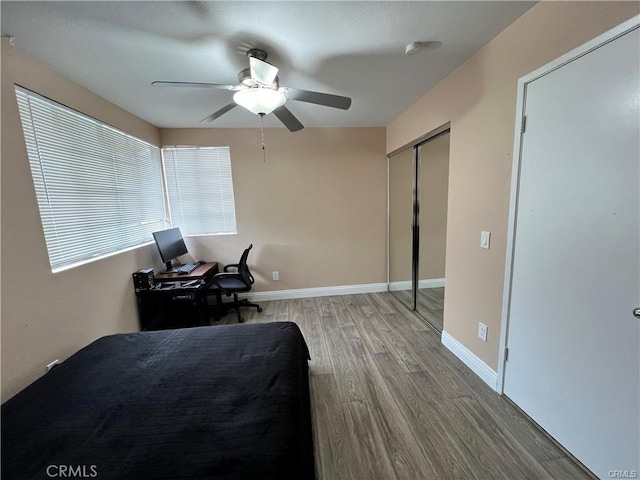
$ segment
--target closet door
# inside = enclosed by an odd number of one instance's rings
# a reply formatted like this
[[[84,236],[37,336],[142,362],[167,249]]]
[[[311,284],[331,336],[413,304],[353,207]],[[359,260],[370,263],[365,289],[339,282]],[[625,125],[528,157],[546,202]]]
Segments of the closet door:
[[[410,148],[388,158],[389,183],[389,290],[403,302],[409,309],[414,309],[414,300],[412,287],[413,209],[414,167],[414,149]]]
[[[419,165],[418,170],[418,208],[419,240],[416,311],[441,332],[443,328],[443,318],[445,267],[448,189],[449,155],[449,143],[450,135],[448,131],[418,146]]]
[[[504,393],[600,478],[610,478],[619,471],[635,477],[640,470],[640,321],[632,312],[640,303],[640,88],[640,36],[637,29],[603,45],[526,84],[526,129],[523,135],[512,273],[508,336],[509,357],[505,367]]]

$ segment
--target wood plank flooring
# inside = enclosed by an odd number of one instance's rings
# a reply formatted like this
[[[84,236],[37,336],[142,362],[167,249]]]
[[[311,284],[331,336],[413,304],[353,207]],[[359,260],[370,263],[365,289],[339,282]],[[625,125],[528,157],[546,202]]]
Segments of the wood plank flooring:
[[[496,394],[440,343],[440,334],[408,310],[390,293],[368,294],[262,302],[263,312],[259,314],[253,309],[242,309],[246,323],[293,321],[301,328],[310,349],[310,380],[317,479],[361,479],[591,479],[508,401]],[[237,322],[235,314],[231,313],[215,324]]]
[[[443,331],[443,312],[445,287],[439,287],[437,288],[422,288],[418,290],[417,303],[417,311],[423,317],[433,326],[439,331]],[[399,290],[392,293],[403,305],[412,305],[412,290]]]

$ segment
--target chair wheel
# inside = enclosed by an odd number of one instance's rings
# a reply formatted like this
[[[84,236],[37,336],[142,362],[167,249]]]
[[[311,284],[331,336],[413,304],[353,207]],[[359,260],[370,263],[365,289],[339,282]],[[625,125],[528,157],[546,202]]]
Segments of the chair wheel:
[[[260,307],[257,307],[257,312],[259,313],[263,311],[264,310]]]

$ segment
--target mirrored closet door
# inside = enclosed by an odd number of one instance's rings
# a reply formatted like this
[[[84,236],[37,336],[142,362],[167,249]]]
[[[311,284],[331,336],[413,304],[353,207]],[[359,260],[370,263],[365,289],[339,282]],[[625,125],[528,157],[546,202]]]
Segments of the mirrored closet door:
[[[443,328],[443,306],[444,302],[446,235],[448,199],[449,146],[449,129],[445,129],[389,157],[389,290],[411,310],[415,311],[438,330]]]
[[[414,188],[415,179],[414,150],[410,148],[388,158],[389,189],[389,217],[388,221],[389,235],[389,289],[411,310],[415,310],[415,298],[412,291],[413,262],[412,255],[414,228],[413,222]]]
[[[418,222],[419,228],[418,283],[416,291],[416,311],[438,329],[442,331],[445,277],[445,265],[449,164],[449,142],[450,134],[447,132],[418,146],[418,189],[419,211]]]

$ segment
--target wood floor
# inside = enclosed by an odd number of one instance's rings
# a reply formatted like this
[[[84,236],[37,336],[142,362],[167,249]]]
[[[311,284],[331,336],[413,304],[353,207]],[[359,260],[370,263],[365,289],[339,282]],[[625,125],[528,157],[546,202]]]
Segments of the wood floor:
[[[583,479],[590,478],[509,402],[495,393],[440,343],[440,334],[402,306],[397,298],[389,293],[369,294],[262,302],[263,312],[259,314],[251,309],[242,309],[246,323],[292,321],[300,326],[311,352],[310,377],[317,477],[324,480],[343,479]],[[217,323],[236,323],[235,314],[230,314]]]
[[[417,302],[417,311],[423,317],[433,326],[439,331],[443,331],[443,315],[445,287],[439,287],[437,288],[424,288],[418,289]],[[391,293],[402,303],[407,306],[412,306],[412,290],[399,290]]]

